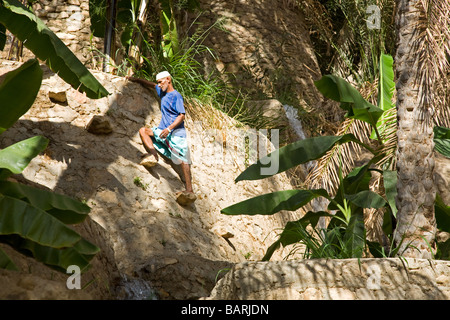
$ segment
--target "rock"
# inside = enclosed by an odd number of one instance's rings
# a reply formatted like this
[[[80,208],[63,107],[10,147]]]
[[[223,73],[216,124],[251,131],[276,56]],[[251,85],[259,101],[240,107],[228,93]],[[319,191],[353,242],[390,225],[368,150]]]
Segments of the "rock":
[[[86,130],[91,133],[98,135],[102,135],[111,134],[113,130],[111,124],[109,120],[103,116],[94,115],[91,119],[86,126]]]
[[[150,168],[154,166],[158,163],[158,161],[154,155],[150,154],[148,154],[141,160],[140,164],[147,168]]]
[[[307,23],[301,8],[295,5],[286,10],[286,4],[277,0],[259,1],[241,1],[237,4],[231,1],[218,1],[200,0],[199,3],[204,12],[201,17],[191,17],[206,27],[217,21],[217,16],[226,17],[220,29],[212,29],[204,43],[208,48],[213,49],[216,54],[212,61],[205,61],[205,69],[216,68],[231,83],[242,92],[248,93],[252,96],[264,96],[268,97],[283,96],[291,100],[303,99],[311,108],[315,109],[323,98],[315,86],[313,81],[320,79],[321,74],[318,62],[312,45],[310,41]],[[228,33],[235,35],[232,37],[223,36]]]
[[[234,236],[234,234],[225,228],[221,226],[216,226],[218,227],[213,228],[213,231],[220,236],[226,239],[233,238]]]
[[[268,100],[258,100],[248,101],[246,105],[253,114],[259,114],[269,123],[267,128],[272,128],[289,127],[289,121],[287,117],[286,118],[286,113],[282,104],[278,100],[274,99]]]
[[[66,91],[49,91],[48,93],[49,99],[53,102],[60,103],[62,104],[67,102],[67,100]]]
[[[197,198],[195,194],[193,193],[182,191],[184,192],[177,192],[176,195],[176,200],[180,205],[185,206],[192,204]]]

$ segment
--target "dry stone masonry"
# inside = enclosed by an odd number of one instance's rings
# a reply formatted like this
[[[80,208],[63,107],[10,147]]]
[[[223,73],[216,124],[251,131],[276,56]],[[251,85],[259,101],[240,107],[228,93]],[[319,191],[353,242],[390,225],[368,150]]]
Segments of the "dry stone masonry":
[[[236,264],[232,269],[216,286],[208,299],[215,300],[331,300],[448,300],[450,296],[450,262],[421,259],[390,258],[388,259],[320,259],[289,261],[265,262],[248,262]]]
[[[51,0],[43,0],[34,2],[32,9],[38,18],[44,21],[48,28],[54,32],[77,57],[81,62],[85,63],[90,67],[99,67],[99,61],[95,61],[99,55],[94,53],[102,50],[102,39],[91,36],[89,10],[89,1],[85,0],[69,0],[65,1]],[[24,47],[23,56],[24,61],[29,58],[35,56]],[[9,48],[8,43],[5,50],[1,53],[1,58],[6,58]],[[13,38],[10,35],[9,41]]]
[[[244,170],[245,165],[238,142],[243,129],[231,127],[223,129],[228,138],[226,153],[222,159],[218,159],[216,139],[204,136],[209,127],[194,129],[202,119],[191,119],[188,112],[187,129],[191,137],[193,187],[198,198],[194,204],[184,207],[176,202],[175,193],[184,189],[182,175],[178,167],[161,159],[158,165],[148,170],[138,164],[145,151],[139,138],[138,129],[145,125],[155,126],[159,123],[160,112],[155,93],[120,77],[99,72],[92,72],[112,95],[98,100],[91,100],[73,89],[43,65],[45,73],[42,86],[34,105],[15,125],[2,135],[0,149],[35,135],[42,135],[51,140],[45,153],[35,158],[19,178],[84,201],[92,208],[91,219],[105,230],[106,239],[113,251],[118,270],[128,276],[138,276],[150,282],[158,290],[161,298],[170,299],[196,298],[208,296],[218,272],[236,262],[261,259],[266,249],[275,239],[277,232],[287,221],[297,219],[302,215],[302,211],[281,213],[270,217],[225,216],[220,213],[220,209],[243,200],[267,192],[292,188],[287,175],[281,174],[266,180],[234,183],[234,179]],[[0,74],[17,67],[17,63],[4,61]],[[65,92],[65,99],[54,99],[57,92]]]

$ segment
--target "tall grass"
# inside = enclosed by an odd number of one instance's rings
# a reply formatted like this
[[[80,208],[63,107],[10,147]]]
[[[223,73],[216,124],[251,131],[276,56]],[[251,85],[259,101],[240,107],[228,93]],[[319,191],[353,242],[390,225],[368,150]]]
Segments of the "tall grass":
[[[206,56],[211,56],[212,60],[216,60],[215,53],[203,43],[213,28],[221,28],[222,21],[220,19],[206,30],[192,22],[190,29],[196,29],[190,36],[188,30],[180,40],[180,49],[168,58],[161,45],[150,40],[142,34],[141,38],[142,42],[139,53],[142,64],[136,64],[134,59],[125,57],[121,65],[117,67],[119,75],[125,75],[131,72],[135,77],[139,77],[154,81],[156,74],[166,69],[172,76],[175,89],[181,93],[188,108],[197,108],[217,116],[220,112],[225,113],[233,119],[229,123],[235,125],[248,125],[259,129],[265,124],[260,116],[249,111],[245,106],[247,97],[231,88],[217,71],[208,72],[203,61],[206,61]],[[200,112],[191,112],[200,118]],[[220,110],[218,114],[213,109]],[[223,123],[223,119],[217,120]]]

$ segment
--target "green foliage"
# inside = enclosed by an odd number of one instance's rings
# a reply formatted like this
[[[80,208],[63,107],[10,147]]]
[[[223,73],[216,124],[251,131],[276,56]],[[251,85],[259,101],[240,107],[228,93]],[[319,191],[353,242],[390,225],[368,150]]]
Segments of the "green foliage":
[[[50,69],[56,73],[74,88],[83,92],[90,98],[101,98],[108,95],[108,92],[86,68],[70,50],[45,24],[17,0],[1,0],[0,11],[0,22],[40,59],[46,62]]]
[[[77,264],[83,272],[89,267],[89,262],[100,249],[89,242],[68,225],[84,222],[90,210],[87,205],[64,195],[14,182],[8,179],[15,174],[21,174],[31,161],[48,147],[48,138],[37,136],[19,142],[0,150],[0,242],[10,245],[14,249],[39,261],[61,272],[66,272],[68,266]],[[98,98],[105,96],[107,92],[63,43],[39,20],[23,6],[15,0],[0,0],[0,21],[31,50],[42,59],[67,82],[85,92],[91,97]],[[16,69],[6,74],[4,81],[0,85],[0,134],[12,126],[33,105],[42,81],[42,72],[37,59],[31,59]],[[0,268],[17,271],[17,267],[4,251],[0,249]]]
[[[170,60],[177,54],[180,49],[180,47],[177,29],[176,22],[174,14],[174,7],[173,0],[159,0],[159,2],[161,7],[160,18],[162,37],[162,45],[164,56]]]
[[[222,22],[220,21],[205,30],[200,27],[195,30],[192,35],[180,39],[179,50],[175,52],[170,58],[166,56],[164,49],[159,43],[155,43],[146,39],[145,35],[141,34],[142,43],[139,53],[144,64],[133,68],[135,76],[147,79],[153,81],[157,73],[163,70],[167,70],[172,75],[174,86],[188,102],[192,101],[210,105],[222,110],[223,102],[228,102],[227,98],[233,101],[232,97],[227,95],[229,91],[221,78],[214,73],[208,74],[204,74],[204,65],[200,63],[198,58],[207,55],[214,57],[214,53],[202,43],[209,33],[211,29],[216,27]],[[231,115],[237,115],[238,111]],[[124,74],[128,70],[124,70]]]
[[[34,101],[36,97],[40,87],[42,79],[42,71],[36,60],[29,60],[17,69],[7,74],[4,80],[0,85],[0,100],[4,105],[15,106],[15,107],[4,110],[0,119],[0,133],[4,132],[9,127],[24,113]],[[26,94],[11,95],[11,92],[21,92],[21,91],[30,93]]]
[[[386,111],[394,107],[393,101],[393,97],[395,89],[393,64],[393,59],[390,55],[382,54],[380,60],[379,69],[380,67],[380,74],[378,86],[378,106],[381,110]],[[372,133],[371,139],[376,139],[376,133],[385,130],[388,124],[386,118],[386,114],[387,113],[383,112]],[[384,143],[387,141],[383,141]]]
[[[274,152],[262,158],[250,166],[235,179],[235,183],[242,180],[258,180],[276,174],[283,172],[298,165],[303,164],[321,157],[332,148],[336,145],[347,143],[351,141],[360,144],[373,151],[370,147],[366,145],[359,140],[352,134],[348,134],[341,136],[319,136],[297,141],[274,151]],[[278,162],[278,170],[272,174],[265,173],[263,170],[272,159],[276,159]]]
[[[443,127],[439,126],[435,126],[434,129],[434,136],[435,150],[436,150],[443,155],[448,158],[450,158],[450,129],[448,128]]]
[[[316,49],[319,64],[323,74],[336,74],[346,79],[350,78],[358,84],[362,84],[367,81],[372,83],[377,78],[380,71],[379,67],[379,57],[381,53],[395,54],[395,41],[391,41],[395,36],[395,26],[392,22],[395,14],[395,0],[322,0],[320,1],[307,1],[309,5],[303,5],[302,1],[297,1],[301,9],[305,11],[305,17],[315,31],[311,34],[312,42]],[[372,12],[366,10],[372,5],[376,5],[380,10],[380,28],[369,28],[367,24],[371,19]]]
[[[361,95],[358,90],[351,86],[348,82],[341,78],[333,75],[327,75],[315,82],[316,86],[325,97],[341,103],[340,107],[347,111],[346,117],[366,122],[373,126],[376,126],[378,120],[383,113],[383,110],[364,99]]]
[[[89,0],[89,13],[91,22],[90,27],[91,31],[95,37],[99,37],[103,38],[105,34],[105,28],[107,21],[106,15],[107,7],[107,0]]]
[[[150,12],[154,3],[149,3],[147,9],[147,21],[142,25],[138,20],[141,7],[141,1],[135,0],[117,0],[116,32],[120,37],[123,48],[118,49],[118,57],[125,57],[120,61],[116,61],[117,74],[123,76],[132,74],[137,77],[153,81],[156,74],[163,70],[167,70],[172,75],[174,86],[183,96],[188,104],[200,104],[212,106],[224,112],[242,123],[252,125],[261,120],[253,114],[249,116],[245,106],[245,98],[232,92],[223,79],[215,72],[205,72],[205,67],[202,63],[204,57],[208,55],[215,59],[214,51],[204,45],[204,41],[213,28],[221,28],[224,19],[219,19],[212,25],[205,29],[198,22],[198,16],[183,34],[177,34],[175,16],[176,10],[187,10],[192,11],[199,8],[199,2],[195,0],[179,0],[175,1],[161,0],[156,12]],[[98,21],[93,24],[93,30],[95,35],[103,37],[103,31],[97,33],[96,28],[103,28],[107,22],[106,15],[106,0],[90,0],[90,12],[92,21]],[[156,17],[161,18],[156,22],[149,19]]]
[[[7,38],[6,37],[6,27],[4,25],[0,24],[0,50],[3,50],[5,46]]]
[[[323,197],[329,201],[327,211],[309,212],[298,221],[287,223],[278,240],[268,248],[263,260],[269,260],[274,252],[281,246],[286,246],[300,242],[306,245],[305,257],[316,258],[361,258],[368,249],[375,257],[396,254],[399,247],[393,249],[393,225],[397,210],[395,204],[397,175],[395,171],[379,169],[374,165],[384,156],[382,148],[373,149],[349,134],[342,136],[330,136],[314,137],[295,142],[273,152],[249,167],[237,177],[235,181],[262,179],[287,170],[301,164],[321,157],[335,146],[350,142],[357,143],[371,152],[373,156],[365,165],[354,169],[344,177],[339,170],[339,185],[333,198],[325,189],[311,190],[291,190],[274,192],[248,199],[223,209],[221,213],[229,215],[270,215],[283,210],[294,211],[304,206],[317,197]],[[342,109],[347,110],[347,117],[369,123],[376,133],[377,143],[383,145],[382,135],[383,127],[383,113],[393,107],[392,103],[393,85],[392,58],[382,55],[380,59],[381,70],[380,81],[379,106],[374,106],[364,99],[351,85],[340,77],[328,75],[316,82],[316,86],[324,96],[339,102]],[[383,232],[391,242],[390,247],[385,249],[381,244],[366,241],[363,209],[378,209],[384,212]],[[438,225],[441,229],[446,229],[450,224],[450,214],[446,206],[438,200],[436,206]],[[385,192],[381,195],[370,190],[370,181],[374,172],[382,173]],[[264,173],[265,164],[278,160],[278,171],[268,174]],[[320,217],[326,217],[330,220],[326,228],[317,230],[317,222]]]
[[[293,190],[279,191],[258,196],[238,203],[221,210],[221,213],[229,215],[236,215],[244,212],[248,215],[254,215],[258,214],[265,215],[271,215],[282,210],[294,211],[310,202],[311,200],[320,196],[329,198],[328,193],[323,188],[318,190]]]

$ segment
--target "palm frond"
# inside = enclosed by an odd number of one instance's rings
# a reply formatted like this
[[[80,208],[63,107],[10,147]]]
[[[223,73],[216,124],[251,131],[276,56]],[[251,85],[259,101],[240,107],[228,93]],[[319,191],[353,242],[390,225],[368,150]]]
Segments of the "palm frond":
[[[449,81],[448,74],[450,70],[450,65],[447,57],[450,55],[450,2],[438,0],[421,0],[417,2],[416,9],[419,13],[419,21],[416,29],[418,33],[413,48],[418,54],[418,70],[417,81],[421,89],[419,106],[424,118],[429,121],[433,118],[435,111],[445,106],[448,99],[448,89]]]
[[[305,180],[304,184],[311,188],[325,188],[328,192],[332,194],[336,191],[339,184],[339,170],[342,170],[343,175],[348,174],[354,167],[356,160],[363,156],[363,150],[360,145],[351,142],[333,148],[317,161],[315,168],[309,173]],[[351,133],[364,143],[371,144],[370,137],[371,133],[371,129],[370,125],[364,122],[354,119],[346,118],[341,124],[335,134],[340,135]],[[364,98],[372,103],[376,103],[377,99],[377,93],[378,81],[371,83],[365,83],[359,90],[361,94]],[[388,139],[388,137],[381,137],[384,139]]]
[[[360,145],[350,142],[345,144],[334,147],[329,151],[322,158],[318,160],[317,164],[313,170],[308,175],[305,180],[305,184],[312,188],[323,188],[332,194],[336,191],[339,184],[339,170],[342,170],[342,174],[345,175],[349,173],[354,166],[356,158],[363,153]],[[351,119],[347,118],[341,125],[337,135],[341,135],[351,133],[355,135],[360,140],[368,143],[371,132],[369,124],[355,119]]]

